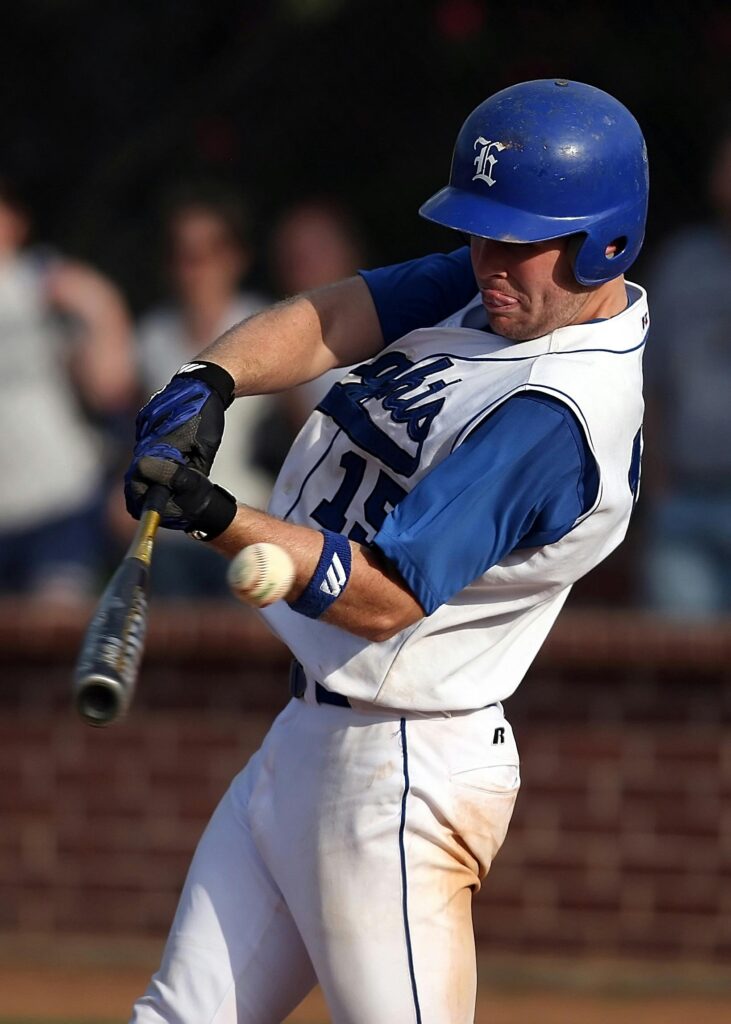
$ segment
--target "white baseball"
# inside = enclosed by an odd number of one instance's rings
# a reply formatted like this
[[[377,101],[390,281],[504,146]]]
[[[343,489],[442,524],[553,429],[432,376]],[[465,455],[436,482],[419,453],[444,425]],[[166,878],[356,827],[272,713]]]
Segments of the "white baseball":
[[[259,607],[265,607],[282,598],[287,594],[295,578],[295,566],[288,552],[276,544],[263,542],[244,547],[229,564],[227,575],[228,583],[235,596],[243,602]]]

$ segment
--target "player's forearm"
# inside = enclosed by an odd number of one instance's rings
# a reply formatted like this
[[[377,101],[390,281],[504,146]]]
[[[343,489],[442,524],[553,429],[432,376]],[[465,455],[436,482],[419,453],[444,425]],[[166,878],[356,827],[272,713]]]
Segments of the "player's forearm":
[[[313,306],[302,296],[276,305],[234,326],[199,354],[199,358],[216,363],[224,367],[234,379],[236,396],[270,393],[285,390],[328,370],[328,354],[321,336],[320,325]]]
[[[361,278],[355,277],[278,304],[233,327],[199,354],[199,358],[214,362],[224,367],[236,381],[236,396],[268,393],[285,390],[316,377],[337,366],[344,366],[372,356],[382,347],[383,341],[379,320],[367,286]]]
[[[357,543],[350,542],[352,561],[350,578],[342,594],[323,615],[323,620],[371,641],[384,641],[424,616],[423,609],[397,574],[371,550]],[[231,526],[211,544],[226,556],[233,557],[245,546],[261,542],[270,542],[283,547],[292,558],[295,568],[295,578],[285,599],[291,602],[300,597],[315,573],[323,547],[322,535],[319,531],[285,522],[246,506],[239,506],[236,517]]]

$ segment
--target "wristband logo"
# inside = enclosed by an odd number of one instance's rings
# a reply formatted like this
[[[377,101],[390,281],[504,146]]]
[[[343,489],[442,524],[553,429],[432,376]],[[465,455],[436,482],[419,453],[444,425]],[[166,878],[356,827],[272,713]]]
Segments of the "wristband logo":
[[[319,589],[324,593],[334,598],[339,597],[346,581],[346,574],[341,561],[337,553],[335,553],[325,575]]]
[[[201,370],[205,369],[205,364],[193,362],[189,363],[183,364],[177,372],[177,374],[191,373],[197,370]]]

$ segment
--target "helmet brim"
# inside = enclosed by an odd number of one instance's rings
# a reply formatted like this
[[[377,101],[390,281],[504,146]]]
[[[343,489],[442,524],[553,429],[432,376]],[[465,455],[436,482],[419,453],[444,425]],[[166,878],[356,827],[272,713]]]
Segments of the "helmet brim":
[[[528,243],[544,241],[586,231],[596,220],[596,216],[552,217],[526,211],[502,204],[488,197],[477,197],[473,193],[451,186],[446,186],[424,203],[419,210],[419,214],[426,219],[452,229],[480,237],[515,243]]]

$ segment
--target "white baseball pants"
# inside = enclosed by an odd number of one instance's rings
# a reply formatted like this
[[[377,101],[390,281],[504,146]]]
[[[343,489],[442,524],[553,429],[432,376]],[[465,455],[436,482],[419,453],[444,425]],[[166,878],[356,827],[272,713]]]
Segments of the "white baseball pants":
[[[519,787],[519,762],[513,734],[500,705],[450,716],[391,715],[316,704],[309,688],[304,700],[293,699],[276,719],[260,750],[233,782],[210,821],[194,856],[159,970],[133,1010],[132,1024],[279,1024],[319,981],[335,1024],[472,1024],[477,981],[470,903],[505,836]]]

